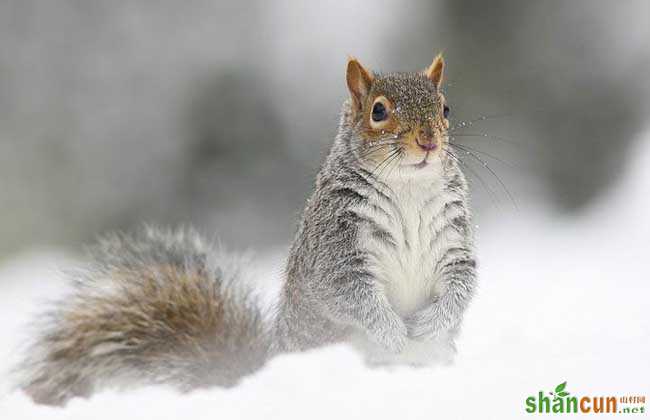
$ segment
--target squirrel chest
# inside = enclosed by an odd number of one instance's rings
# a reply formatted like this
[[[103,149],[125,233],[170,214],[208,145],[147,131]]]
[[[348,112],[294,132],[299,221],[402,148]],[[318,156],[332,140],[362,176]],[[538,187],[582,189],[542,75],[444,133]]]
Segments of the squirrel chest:
[[[370,266],[378,281],[396,312],[402,316],[407,316],[429,304],[433,298],[445,291],[437,273],[437,263],[446,250],[460,245],[464,239],[459,231],[453,228],[452,220],[464,209],[447,205],[458,201],[458,197],[446,191],[442,179],[432,181],[412,180],[399,182],[384,193],[380,192],[361,209],[365,217],[371,219],[373,223],[367,223],[360,227],[359,246],[368,253]]]

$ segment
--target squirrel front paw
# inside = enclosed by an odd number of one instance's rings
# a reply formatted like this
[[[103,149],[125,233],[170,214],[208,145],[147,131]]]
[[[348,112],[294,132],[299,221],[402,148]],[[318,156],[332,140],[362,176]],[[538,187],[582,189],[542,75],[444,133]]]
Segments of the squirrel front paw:
[[[407,317],[404,321],[408,331],[408,337],[412,339],[421,340],[433,339],[439,337],[441,333],[445,332],[456,324],[451,317],[443,315],[439,304],[435,303],[434,304]]]
[[[373,340],[392,353],[400,353],[405,348],[408,337],[408,332],[407,327],[399,316],[392,312],[390,315],[384,318],[381,322],[377,322],[368,332]]]

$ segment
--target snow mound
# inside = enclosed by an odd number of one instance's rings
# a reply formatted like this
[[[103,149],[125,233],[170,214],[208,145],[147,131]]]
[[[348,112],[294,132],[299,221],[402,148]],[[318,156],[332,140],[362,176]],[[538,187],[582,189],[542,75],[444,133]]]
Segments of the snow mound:
[[[646,299],[650,294],[648,246],[650,203],[646,188],[650,183],[650,142],[639,142],[638,152],[623,181],[579,217],[561,218],[544,213],[542,205],[532,201],[515,215],[502,215],[490,225],[480,227],[480,288],[468,312],[458,346],[459,352],[453,365],[424,368],[398,367],[372,369],[364,365],[359,355],[347,346],[336,346],[302,354],[282,356],[232,390],[213,389],[182,395],[161,387],[150,387],[127,393],[103,392],[88,400],[72,400],[65,409],[36,406],[19,391],[5,391],[0,402],[1,419],[84,419],[146,418],[164,419],[267,418],[302,419],[361,418],[389,419],[476,418],[523,418],[525,397],[567,381],[570,389],[596,395],[642,395],[647,389],[648,355],[650,351],[650,315]],[[17,358],[16,349],[25,333],[24,325],[42,299],[61,294],[56,265],[66,265],[61,254],[27,255],[0,268],[0,327],[0,369],[6,371]]]

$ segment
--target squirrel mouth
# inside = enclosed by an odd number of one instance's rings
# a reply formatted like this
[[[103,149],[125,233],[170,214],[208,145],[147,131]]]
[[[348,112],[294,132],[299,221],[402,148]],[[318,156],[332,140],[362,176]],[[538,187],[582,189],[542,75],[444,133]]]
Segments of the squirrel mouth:
[[[416,169],[420,169],[426,167],[428,163],[427,159],[428,159],[430,152],[431,151],[426,151],[426,152],[421,162],[418,162],[420,163],[409,165],[415,167]]]

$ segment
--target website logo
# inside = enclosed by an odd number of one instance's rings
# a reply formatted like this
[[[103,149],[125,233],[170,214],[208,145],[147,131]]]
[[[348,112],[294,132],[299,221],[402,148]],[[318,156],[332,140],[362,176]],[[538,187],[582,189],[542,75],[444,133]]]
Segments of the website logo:
[[[528,396],[525,401],[525,412],[530,413],[565,413],[598,414],[602,413],[619,414],[642,414],[646,413],[645,404],[645,396],[637,395],[609,396],[597,396],[573,394],[567,390],[567,383],[566,381],[556,386],[552,391],[548,392],[540,391],[535,395]]]

